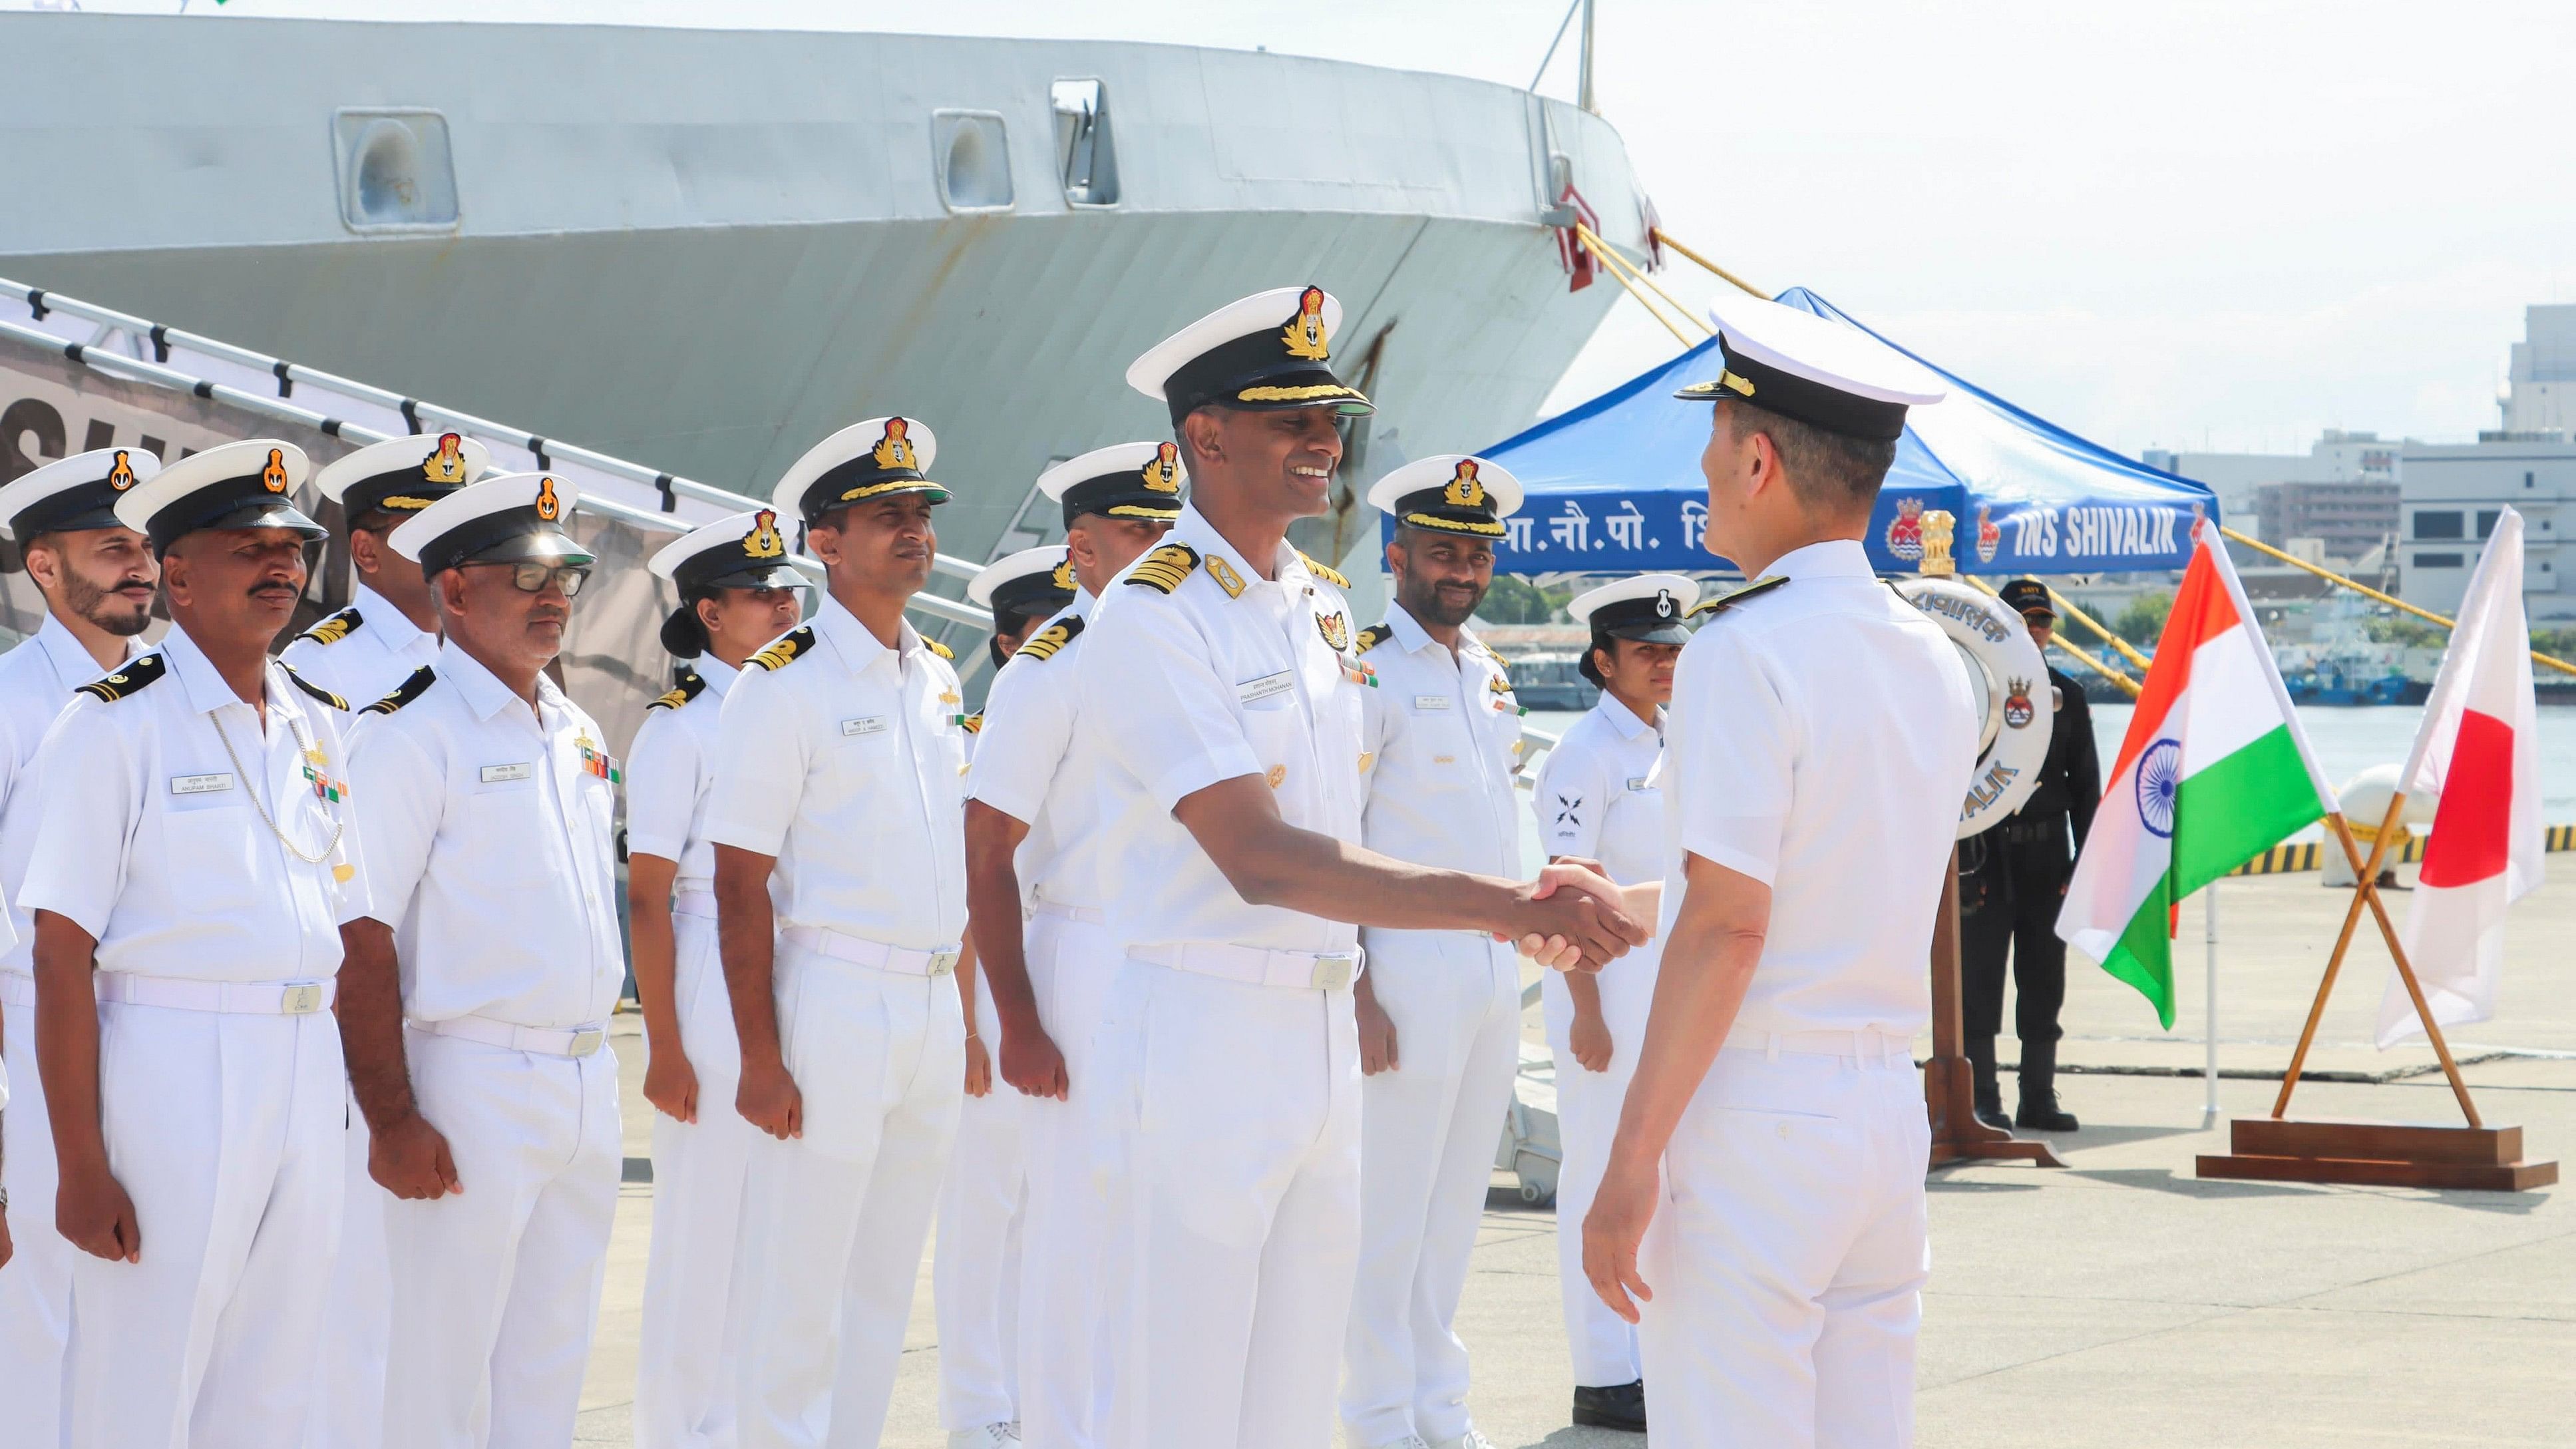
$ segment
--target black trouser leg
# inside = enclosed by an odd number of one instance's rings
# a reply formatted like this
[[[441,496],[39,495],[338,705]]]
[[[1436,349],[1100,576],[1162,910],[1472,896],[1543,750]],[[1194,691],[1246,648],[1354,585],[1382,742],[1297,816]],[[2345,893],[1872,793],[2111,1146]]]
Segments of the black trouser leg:
[[[2063,858],[2063,846],[2044,844],[2018,848],[2013,865],[2013,961],[2016,1035],[2022,1043],[2058,1041],[2062,1035],[2059,1021],[2066,989],[2065,943],[2056,934],[2056,921],[2063,904],[2062,888],[2072,869]]]

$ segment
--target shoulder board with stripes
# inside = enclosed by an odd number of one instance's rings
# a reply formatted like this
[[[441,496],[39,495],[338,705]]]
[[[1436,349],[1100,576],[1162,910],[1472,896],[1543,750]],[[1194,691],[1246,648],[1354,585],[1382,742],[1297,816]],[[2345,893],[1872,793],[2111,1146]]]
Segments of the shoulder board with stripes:
[[[346,699],[307,680],[291,667],[280,661],[280,667],[294,686],[308,696],[315,699],[336,710],[347,712],[352,708]]]
[[[425,664],[414,671],[395,691],[358,711],[365,714],[390,715],[420,698],[435,680],[434,667]]]
[[[1498,667],[1507,669],[1509,665],[1509,660],[1491,647],[1479,641],[1476,648],[1480,651]]]
[[[1352,587],[1349,578],[1335,569],[1300,551],[1298,556],[1311,574],[1337,588],[1346,589]]]
[[[132,695],[163,677],[168,669],[166,657],[156,650],[132,660],[114,672],[76,688],[75,693],[85,694],[105,702],[113,702]]]
[[[816,636],[812,626],[806,625],[792,631],[776,640],[753,656],[750,662],[756,664],[764,670],[773,672],[783,668],[810,650]]]
[[[1183,543],[1166,543],[1151,551],[1133,567],[1124,581],[1129,585],[1147,587],[1169,595],[1199,566],[1200,557],[1194,549]]]
[[[706,680],[694,670],[689,670],[680,677],[675,687],[658,697],[648,705],[648,711],[664,709],[676,709],[698,696],[706,687]]]
[[[928,650],[944,660],[953,661],[955,656],[953,650],[937,640],[925,637],[923,641]]]
[[[1381,622],[1362,631],[1358,637],[1355,652],[1359,655],[1364,655],[1391,637],[1393,632],[1388,624]]]
[[[1082,617],[1076,616],[1057,621],[1024,643],[1014,656],[1043,661],[1055,655],[1083,631],[1086,622]]]
[[[363,619],[357,607],[349,606],[319,620],[295,638],[313,642],[319,645],[329,645],[337,642],[362,627]]]
[[[1789,581],[1787,576],[1768,576],[1747,586],[1716,598],[1700,602],[1690,610],[1688,616],[1693,618],[1721,613],[1760,595],[1773,591]]]

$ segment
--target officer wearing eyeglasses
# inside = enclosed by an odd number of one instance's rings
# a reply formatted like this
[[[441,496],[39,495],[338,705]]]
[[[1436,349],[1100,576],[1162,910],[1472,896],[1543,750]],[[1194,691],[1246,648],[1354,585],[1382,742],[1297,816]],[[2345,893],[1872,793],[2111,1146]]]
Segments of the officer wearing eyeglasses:
[[[476,483],[440,499],[392,532],[391,546],[424,570],[445,636],[437,661],[361,712],[351,743],[351,770],[367,868],[386,882],[367,916],[346,926],[349,974],[340,1017],[354,1090],[372,1132],[371,1173],[396,1199],[386,1213],[392,1313],[384,1419],[389,1449],[479,1443],[505,1427],[511,1442],[569,1442],[597,1309],[621,1166],[617,1069],[604,1034],[623,976],[610,826],[620,772],[600,727],[542,673],[561,649],[571,606],[594,559],[565,530],[578,496],[566,479],[522,473]]]

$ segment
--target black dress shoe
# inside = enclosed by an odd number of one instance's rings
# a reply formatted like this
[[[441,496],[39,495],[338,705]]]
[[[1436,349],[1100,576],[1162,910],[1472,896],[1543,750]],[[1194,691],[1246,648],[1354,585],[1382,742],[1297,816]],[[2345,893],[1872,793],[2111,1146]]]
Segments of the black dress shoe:
[[[2079,1130],[2079,1120],[2060,1106],[2055,1093],[2051,1092],[2038,1100],[2026,1095],[2021,1099],[2015,1121],[2019,1127],[2043,1132],[2070,1133]]]
[[[1647,1427],[1642,1380],[1630,1384],[1607,1387],[1576,1386],[1573,1393],[1572,1420],[1573,1425],[1643,1433]]]

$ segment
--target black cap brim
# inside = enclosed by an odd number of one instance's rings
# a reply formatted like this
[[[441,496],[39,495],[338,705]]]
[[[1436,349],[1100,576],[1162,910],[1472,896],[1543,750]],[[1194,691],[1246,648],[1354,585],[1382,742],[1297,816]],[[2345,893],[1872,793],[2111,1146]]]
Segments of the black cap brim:
[[[273,527],[291,529],[310,541],[326,538],[329,532],[283,496],[248,499],[196,525],[191,531],[268,528]]]
[[[744,569],[709,579],[695,586],[701,588],[811,588],[814,582],[795,567],[785,565],[767,565]]]
[[[456,561],[455,566],[543,561],[570,564],[595,564],[595,556],[567,535],[551,528],[511,535]]]
[[[1691,639],[1691,630],[1678,620],[1650,621],[1609,627],[1597,631],[1610,637],[1661,644],[1686,645]]]

